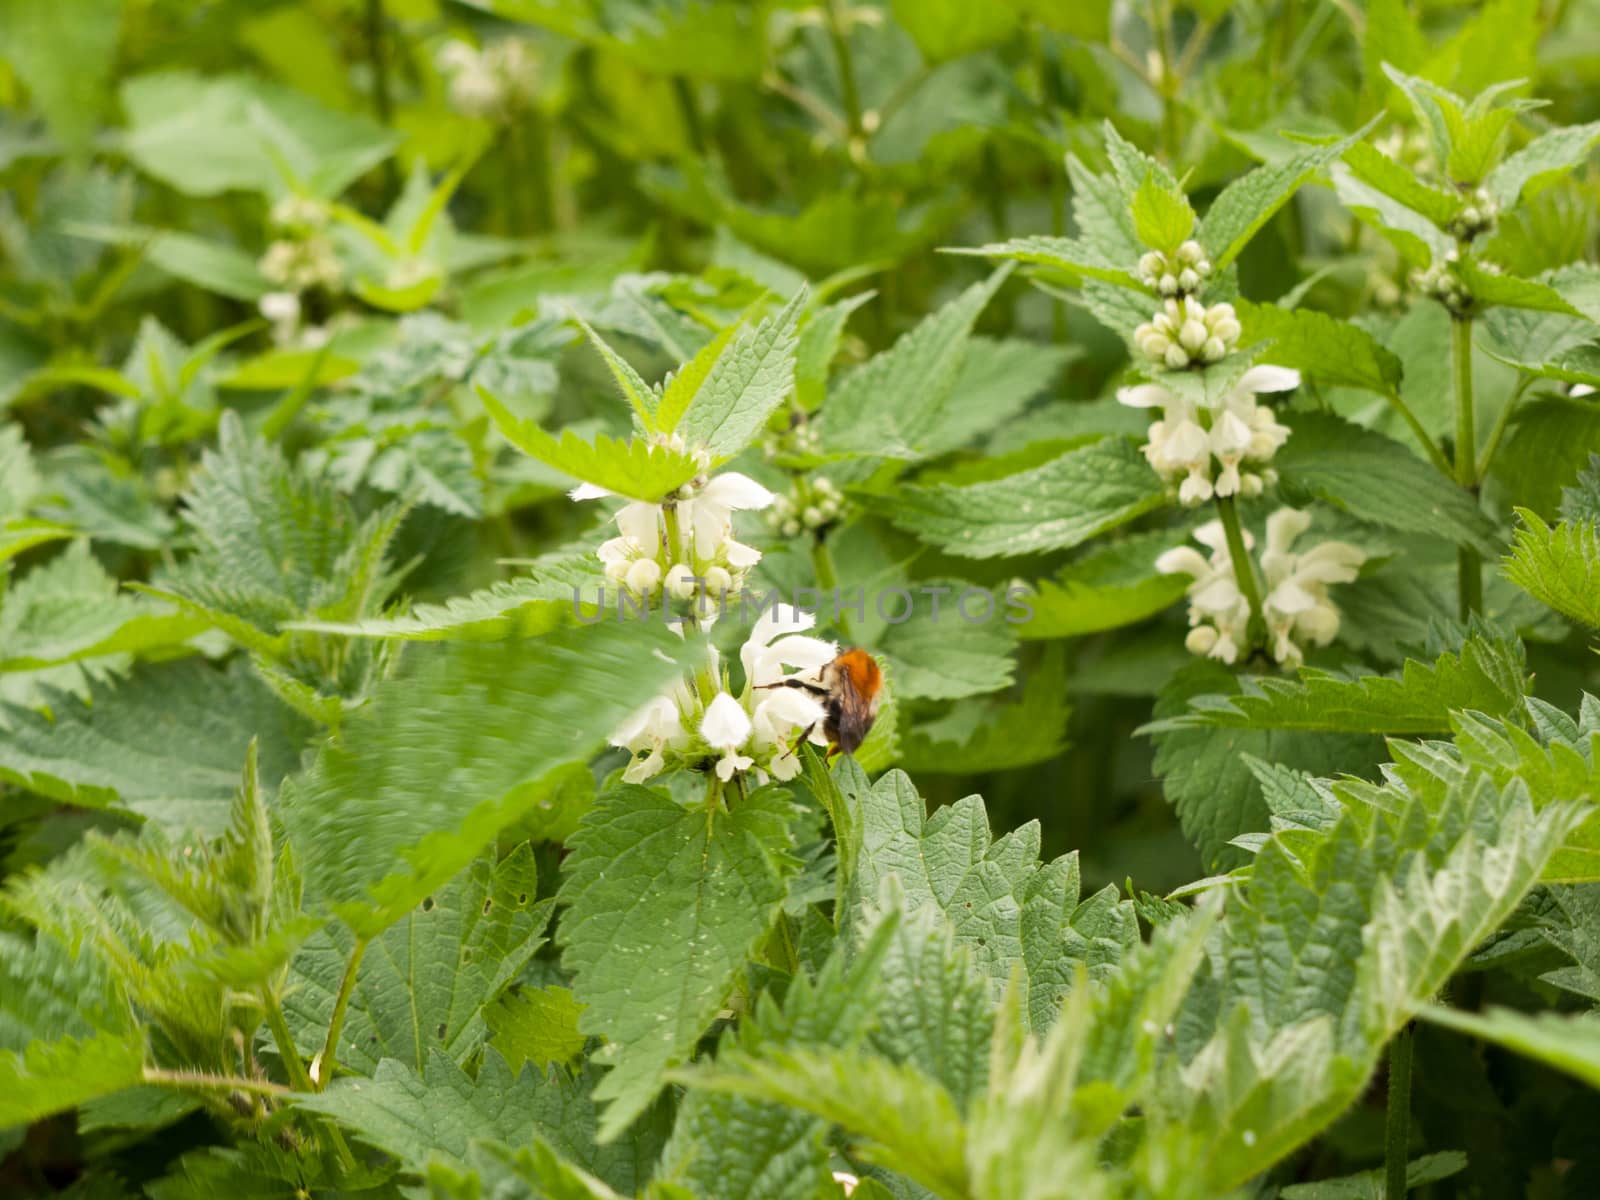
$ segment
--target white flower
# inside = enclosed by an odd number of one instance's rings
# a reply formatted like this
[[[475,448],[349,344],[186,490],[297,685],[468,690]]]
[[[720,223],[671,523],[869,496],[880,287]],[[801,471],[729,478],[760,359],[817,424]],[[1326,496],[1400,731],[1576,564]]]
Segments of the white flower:
[[[772,504],[775,498],[772,492],[748,476],[735,472],[727,472],[712,478],[692,499],[680,502],[680,517],[686,529],[692,531],[692,541],[695,558],[710,563],[723,556],[725,545],[731,540],[733,511],[760,509]]]
[[[822,728],[827,713],[821,703],[802,689],[779,686],[767,689],[758,703],[752,721],[755,751],[766,758],[767,768],[775,779],[784,781],[794,778],[801,769],[797,740],[794,736],[797,731],[816,745],[825,746],[828,742]]]
[[[1216,496],[1256,495],[1276,476],[1264,467],[1288,438],[1290,429],[1278,423],[1268,407],[1258,402],[1257,395],[1297,387],[1299,372],[1279,367],[1256,366],[1246,371],[1230,392],[1214,407],[1202,407],[1158,384],[1144,384],[1118,390],[1118,401],[1133,408],[1162,408],[1162,419],[1151,423],[1143,453],[1156,471],[1170,484],[1181,480],[1177,495],[1181,503],[1193,507]]]
[[[1323,542],[1301,553],[1292,552],[1292,544],[1310,525],[1310,516],[1302,511],[1285,508],[1267,518],[1267,544],[1259,559],[1267,593],[1261,602],[1273,659],[1288,668],[1303,664],[1303,645],[1327,645],[1337,633],[1340,613],[1327,596],[1328,585],[1353,581],[1365,556],[1362,550],[1342,542]],[[1158,572],[1188,574],[1192,581],[1188,589],[1190,631],[1184,642],[1191,653],[1209,656],[1231,664],[1248,643],[1250,607],[1239,586],[1221,522],[1212,521],[1196,530],[1193,537],[1211,550],[1208,557],[1185,545],[1166,551],[1155,561]],[[1246,549],[1253,549],[1253,539],[1245,533]]]
[[[848,1172],[840,1171],[833,1171],[833,1181],[839,1185],[843,1193],[847,1197],[851,1196],[860,1182],[858,1177]]]
[[[611,736],[610,743],[637,753],[648,752],[644,758],[636,758],[624,771],[624,782],[641,783],[658,773],[664,765],[664,750],[681,750],[687,746],[689,738],[681,718],[680,701],[687,699],[687,691],[680,682],[666,693],[656,696],[628,717]]]
[[[753,689],[767,688],[787,677],[783,668],[791,668],[799,678],[815,678],[824,666],[838,655],[837,643],[801,635],[815,625],[815,616],[794,607],[780,604],[761,614],[739,653],[748,686]]]
[[[752,719],[738,700],[726,692],[719,692],[707,707],[700,725],[700,733],[710,747],[722,752],[715,768],[717,776],[724,782],[731,780],[735,772],[748,769],[754,765],[754,758],[736,753],[750,738],[752,731]]]

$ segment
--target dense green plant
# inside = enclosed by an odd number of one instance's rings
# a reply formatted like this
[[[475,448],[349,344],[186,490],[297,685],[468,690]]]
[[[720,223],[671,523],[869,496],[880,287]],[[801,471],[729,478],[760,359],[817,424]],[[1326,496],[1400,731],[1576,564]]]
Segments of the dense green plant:
[[[1591,1127],[1600,1079],[1600,335],[1598,58],[1578,39],[1600,19],[1594,3],[839,0],[306,0],[296,3],[9,0],[0,11],[0,1157],[5,1195],[870,1198],[1589,1196],[1600,1183]],[[843,646],[869,650],[885,677],[875,722],[853,755],[829,754],[819,676]]]

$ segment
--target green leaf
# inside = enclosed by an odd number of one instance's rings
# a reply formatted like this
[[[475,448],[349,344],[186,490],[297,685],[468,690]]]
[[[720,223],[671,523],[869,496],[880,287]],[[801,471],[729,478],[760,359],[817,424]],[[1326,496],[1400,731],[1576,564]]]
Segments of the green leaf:
[[[1145,245],[1166,254],[1171,254],[1189,237],[1194,228],[1196,217],[1181,189],[1164,187],[1153,174],[1147,174],[1134,194],[1131,211],[1136,234]]]
[[[796,374],[795,399],[800,408],[809,414],[820,408],[825,397],[829,371],[841,343],[846,323],[853,312],[872,299],[874,293],[865,292],[813,310],[799,336],[796,349]]]
[[[1006,40],[1017,27],[1017,14],[1007,4],[972,5],[962,0],[893,0],[892,9],[895,20],[915,41],[927,61],[935,63],[961,57]]]
[[[661,395],[641,378],[633,366],[615,350],[584,320],[573,313],[572,319],[576,321],[591,343],[599,353],[629,404],[640,427],[648,433],[657,430],[656,417],[657,409],[661,402]],[[509,439],[520,446],[509,429],[515,422],[504,409],[493,407],[489,410]],[[675,420],[665,427],[669,432]]]
[[[1365,142],[1357,142],[1346,150],[1343,157],[1355,176],[1400,204],[1416,212],[1441,229],[1446,228],[1465,205],[1464,197],[1424,183],[1413,169],[1396,161]]]
[[[1162,506],[1167,500],[1160,482],[1129,440],[1108,438],[1089,446],[1071,451],[1039,467],[991,481],[964,486],[943,485],[902,487],[891,504],[882,504],[886,515],[899,527],[952,554],[970,558],[1015,556],[1069,548]]]
[[[378,686],[371,703],[347,720],[339,741],[325,745],[315,765],[280,796],[279,812],[305,876],[309,896],[337,911],[358,933],[371,937],[403,917],[475,857],[495,835],[539,802],[539,784],[565,765],[586,759],[629,712],[679,673],[696,648],[657,623],[609,623],[529,641],[418,646],[410,653],[414,671]]]
[[[1376,1169],[1339,1178],[1287,1185],[1280,1193],[1283,1200],[1384,1200],[1385,1169]],[[1445,1151],[1421,1156],[1409,1161],[1406,1168],[1406,1183],[1408,1191],[1424,1185],[1450,1178],[1465,1169],[1468,1163],[1467,1154],[1457,1151]]]
[[[292,1102],[299,1108],[332,1117],[368,1143],[396,1157],[412,1172],[420,1169],[437,1154],[459,1161],[465,1158],[470,1140],[493,1136],[521,1144],[535,1128],[539,1092],[556,1085],[530,1066],[515,1075],[498,1053],[487,1051],[475,1080],[439,1047],[430,1047],[420,1074],[410,1065],[389,1058],[381,1061],[370,1079],[337,1079],[319,1093],[296,1093]]]
[[[1422,1008],[1420,1016],[1430,1022],[1506,1048],[1549,1065],[1581,1080],[1591,1087],[1600,1088],[1600,1019],[1588,1014],[1569,1015],[1552,1012],[1525,1014],[1509,1008],[1492,1007],[1480,1015],[1436,1006]]]
[[[888,625],[873,647],[884,659],[897,698],[958,699],[994,692],[1011,684],[1015,638],[1013,627],[993,618],[974,622],[957,611],[957,602],[972,586],[957,580],[931,580],[917,583],[919,593],[932,599],[932,607],[917,604],[906,621]],[[949,597],[941,606],[939,596]]]
[[[863,1160],[894,1170],[943,1198],[966,1198],[965,1131],[955,1101],[942,1087],[911,1065],[897,1065],[879,1056],[850,1051],[772,1047],[759,1057],[740,1057],[736,1062],[684,1076],[692,1086],[794,1107],[849,1129],[863,1139],[856,1152]]]
[[[336,1054],[339,1065],[368,1075],[386,1058],[422,1070],[431,1049],[441,1050],[460,1065],[469,1062],[489,1037],[484,1008],[507,988],[541,945],[553,901],[535,901],[537,880],[532,851],[525,843],[498,863],[481,857],[370,943],[363,953]],[[297,1042],[310,1055],[320,1049],[355,942],[348,930],[336,926],[312,937],[293,961],[285,1011]]]
[[[540,428],[536,422],[519,418],[481,387],[479,397],[506,439],[520,451],[558,471],[621,496],[651,503],[658,502],[701,472],[702,466],[691,456],[636,436],[626,442],[598,434],[592,444],[581,439],[570,429],[563,431],[560,440]]]
[[[1168,532],[1134,535],[1093,551],[1063,568],[1055,576],[1039,580],[1023,600],[1032,614],[1016,626],[1019,637],[1025,641],[1080,636],[1137,623],[1171,606],[1183,596],[1186,585],[1181,577],[1156,573],[1154,560],[1173,543]]]
[[[1372,737],[1335,736],[1282,730],[1172,728],[1153,733],[1156,750],[1154,769],[1161,776],[1164,794],[1175,809],[1184,832],[1209,868],[1241,862],[1243,855],[1229,845],[1236,836],[1268,828],[1269,814],[1259,781],[1248,765],[1251,757],[1318,775],[1365,769],[1376,760],[1381,745]],[[1158,724],[1188,711],[1189,701],[1199,694],[1236,692],[1240,685],[1234,676],[1215,662],[1195,662],[1179,672],[1162,692],[1153,712]]]
[[[1235,302],[1245,342],[1262,341],[1269,343],[1257,357],[1257,361],[1299,369],[1304,375],[1329,385],[1357,387],[1384,395],[1396,394],[1404,371],[1400,358],[1360,327],[1313,310],[1284,308],[1241,300]]]
[[[1469,636],[1459,652],[1445,652],[1431,666],[1408,658],[1398,678],[1364,674],[1352,679],[1304,668],[1297,679],[1246,678],[1239,693],[1192,699],[1191,713],[1144,727],[1148,733],[1207,727],[1274,729],[1308,732],[1399,734],[1449,733],[1452,713],[1467,709],[1503,717],[1522,711],[1527,684],[1526,666],[1520,642],[1483,631]]]
[[[1553,288],[1543,283],[1487,270],[1472,255],[1464,255],[1455,265],[1456,274],[1469,293],[1475,305],[1481,307],[1501,306],[1577,316],[1585,315],[1569,303]]]
[[[1521,149],[1510,155],[1489,173],[1484,186],[1503,210],[1515,206],[1531,183],[1548,174],[1570,172],[1584,163],[1596,141],[1600,141],[1600,121],[1554,129],[1538,137]]]
[[[430,1196],[435,1200],[478,1200],[483,1196],[527,1196],[547,1200],[623,1200],[623,1196],[597,1178],[561,1157],[549,1144],[535,1135],[531,1143],[514,1149],[500,1141],[475,1139],[469,1145],[465,1170],[443,1160],[430,1162],[425,1173]]]
[[[824,451],[912,459],[924,456],[930,445],[941,445],[945,419],[959,420],[954,389],[967,354],[972,326],[1010,272],[1004,266],[923,320],[888,349],[846,374],[830,393],[818,419],[818,435]]]
[[[142,667],[117,687],[96,686],[88,703],[63,697],[53,703],[51,716],[11,707],[0,710],[0,775],[22,787],[76,806],[119,808],[143,817],[174,833],[193,831],[214,835],[224,828],[250,740],[259,737],[262,776],[271,785],[296,768],[311,726],[282,706],[241,661],[222,671],[201,662],[192,660]]]
[[[1544,361],[1530,360],[1512,355],[1502,355],[1491,352],[1491,356],[1536,377],[1595,387],[1600,386],[1600,344],[1591,343],[1564,350]]]
[[[550,1065],[570,1067],[583,1052],[587,1039],[577,1028],[584,1007],[576,1001],[569,989],[552,985],[544,988],[524,988],[508,992],[483,1010],[483,1017],[491,1032],[490,1044],[503,1055],[516,1071],[525,1061],[543,1069]]]
[[[136,1032],[97,1032],[87,1037],[32,1042],[24,1051],[0,1050],[0,1128],[28,1124],[57,1112],[69,1110],[94,1099],[118,1092],[142,1080],[144,1048]]]
[[[1282,161],[1261,166],[1233,181],[1213,201],[1201,223],[1198,238],[1208,252],[1215,271],[1221,272],[1237,257],[1247,243],[1296,192],[1318,172],[1336,160],[1365,135],[1366,128],[1344,138],[1305,149]]]
[[[1559,512],[1563,488],[1572,483],[1583,470],[1594,447],[1600,444],[1600,406],[1589,401],[1564,397],[1546,397],[1524,404],[1491,467],[1491,479],[1506,504],[1526,506],[1548,521],[1555,519]]]
[[[1407,532],[1426,534],[1472,545],[1487,554],[1498,554],[1501,543],[1494,525],[1467,494],[1400,443],[1324,413],[1298,412],[1291,415],[1292,436],[1273,461],[1285,487],[1326,501],[1360,519]]]
[[[1552,528],[1530,509],[1520,508],[1516,511],[1523,524],[1515,531],[1512,552],[1503,562],[1503,573],[1513,583],[1558,612],[1593,629],[1600,629],[1600,526],[1588,521],[1563,521]]]
[[[1032,235],[979,247],[971,251],[959,251],[1051,268],[1077,279],[1093,279],[1145,294],[1149,291],[1126,264],[1110,259],[1092,242],[1060,236]]]
[[[708,449],[715,461],[726,461],[747,447],[765,426],[768,416],[791,395],[795,385],[795,360],[799,319],[809,300],[808,290],[802,288],[781,310],[752,327],[742,326],[708,370],[686,407],[676,429],[692,447]]]
[[[120,98],[129,123],[122,149],[139,168],[188,196],[209,196],[236,189],[276,196],[286,190],[285,169],[312,195],[331,200],[362,174],[390,155],[397,136],[366,118],[334,112],[290,89],[242,76],[202,77],[191,72],[174,71],[141,75],[121,83]]]
[[[602,1139],[615,1138],[650,1104],[670,1067],[685,1060],[723,1004],[755,943],[766,933],[785,895],[784,879],[799,864],[788,855],[790,806],[782,790],[762,790],[731,806],[731,812],[684,807],[660,793],[626,785],[601,797],[570,839],[561,898],[567,909],[559,929],[564,965],[573,972],[573,994],[586,1007],[579,1028],[586,1034],[603,1034],[617,1049],[596,1097],[611,1101],[602,1124]]]
[[[613,594],[597,560],[591,553],[542,561],[531,573],[435,604],[417,603],[409,613],[344,622],[291,622],[286,628],[400,641],[493,641],[533,637],[564,626],[577,619],[594,619],[604,587]]]
[[[1091,978],[1103,978],[1137,937],[1137,922],[1130,902],[1118,901],[1114,889],[1081,900],[1077,855],[1072,853],[1042,866],[1039,862],[1040,832],[1035,821],[993,841],[982,799],[972,795],[925,818],[923,801],[904,772],[891,771],[870,787],[859,768],[847,760],[835,769],[836,782],[863,833],[850,885],[854,909],[875,903],[888,876],[897,877],[910,915],[929,904],[944,915],[998,995],[1020,962],[1023,1004],[1041,1028],[1048,1023],[1080,962],[1088,967]]]
[[[0,13],[0,44],[4,44],[6,60],[26,87],[33,103],[60,142],[76,154],[86,153],[105,107],[108,80],[112,77],[123,11],[116,0],[96,0],[70,9],[46,0],[13,0]]]
[[[1050,760],[1064,752],[1071,708],[1067,701],[1065,660],[1058,647],[1048,650],[1041,665],[1027,676],[1021,696],[955,704],[943,717],[919,720],[907,731],[895,762],[915,774],[964,774],[1008,770]]]

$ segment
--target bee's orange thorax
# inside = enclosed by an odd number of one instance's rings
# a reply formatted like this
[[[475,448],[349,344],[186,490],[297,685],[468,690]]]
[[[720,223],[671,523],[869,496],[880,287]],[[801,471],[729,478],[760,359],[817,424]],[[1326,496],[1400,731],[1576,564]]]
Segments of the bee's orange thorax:
[[[875,697],[881,686],[882,680],[881,670],[872,656],[862,649],[854,648],[843,651],[836,660],[838,668],[844,672],[855,691],[864,700],[870,700]]]

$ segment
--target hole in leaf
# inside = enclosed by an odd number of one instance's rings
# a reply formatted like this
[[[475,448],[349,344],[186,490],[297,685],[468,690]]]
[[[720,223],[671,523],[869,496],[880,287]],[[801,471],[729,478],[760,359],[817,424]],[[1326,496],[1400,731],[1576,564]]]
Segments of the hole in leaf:
[[[447,1027],[445,1023],[440,1023],[436,1029],[436,1036],[441,1042],[445,1040],[447,1035]]]
[[[422,911],[426,912],[430,911],[434,908],[435,904],[433,897],[429,896],[422,901],[421,906]]]
[[[528,893],[524,892],[519,894],[518,899],[518,905],[527,905],[529,898]]]
[[[488,915],[493,907],[493,903],[492,899],[486,898],[483,903],[482,911],[484,915]]]

